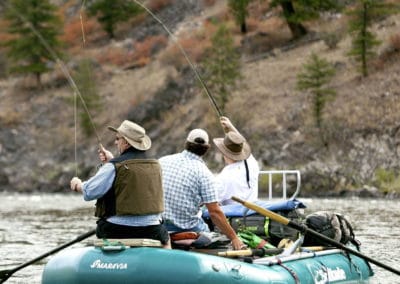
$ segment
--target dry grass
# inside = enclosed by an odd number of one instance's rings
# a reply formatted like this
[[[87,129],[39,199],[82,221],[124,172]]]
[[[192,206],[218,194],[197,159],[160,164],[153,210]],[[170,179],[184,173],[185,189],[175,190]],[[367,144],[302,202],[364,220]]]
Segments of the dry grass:
[[[102,30],[99,23],[95,19],[91,18],[87,18],[84,14],[82,20],[78,17],[73,18],[66,24],[64,26],[64,32],[62,38],[63,42],[64,42],[71,48],[70,51],[74,52],[79,51],[81,47],[89,46],[97,42],[98,40],[107,35]]]
[[[147,4],[147,6],[150,10],[151,11],[155,12],[159,11],[163,8],[171,3],[171,0],[150,0]]]
[[[164,48],[167,44],[167,39],[164,35],[160,35],[158,36],[154,36],[148,37],[143,41],[134,43],[134,46],[133,51],[128,54],[128,56],[127,60],[133,62],[139,61],[145,62],[149,62],[154,53],[159,50]]]
[[[204,33],[198,33],[197,36],[181,36],[177,42],[174,41],[170,42],[169,46],[163,51],[162,51],[158,57],[162,64],[166,66],[172,65],[179,70],[183,68],[181,67],[187,66],[188,63],[180,48],[181,47],[186,53],[189,58],[192,62],[196,62],[200,61],[203,56],[205,51],[211,44],[207,38],[203,37]]]
[[[390,36],[390,44],[393,49],[398,52],[399,50],[400,52],[400,33],[397,33]]]
[[[3,112],[0,113],[0,119],[1,125],[5,126],[6,127],[11,127],[15,126],[19,124],[23,121],[23,115],[19,112],[18,112],[14,110],[8,109]]]

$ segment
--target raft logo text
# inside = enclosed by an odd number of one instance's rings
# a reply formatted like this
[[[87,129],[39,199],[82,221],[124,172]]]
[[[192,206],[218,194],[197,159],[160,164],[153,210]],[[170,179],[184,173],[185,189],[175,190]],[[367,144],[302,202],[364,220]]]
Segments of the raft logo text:
[[[90,268],[95,269],[107,269],[120,270],[129,268],[127,263],[115,263],[103,262],[99,259],[96,259],[90,266]]]
[[[320,269],[316,271],[314,278],[314,283],[319,284],[327,283],[331,281],[335,281],[344,280],[346,279],[346,274],[344,270],[338,267],[335,268],[337,269],[332,269],[328,267],[329,268]]]

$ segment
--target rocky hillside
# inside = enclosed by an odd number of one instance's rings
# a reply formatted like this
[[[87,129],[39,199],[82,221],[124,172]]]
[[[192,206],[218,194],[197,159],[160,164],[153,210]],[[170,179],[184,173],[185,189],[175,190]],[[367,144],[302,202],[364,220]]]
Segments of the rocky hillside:
[[[327,16],[316,22],[308,23],[309,36],[297,41],[291,40],[290,32],[277,11],[253,4],[249,21],[249,32],[243,36],[232,23],[224,1],[166,1],[170,2],[156,13],[193,57],[197,48],[209,39],[207,24],[211,19],[217,18],[229,22],[242,57],[242,73],[244,77],[241,86],[232,93],[224,114],[232,120],[248,139],[262,169],[299,169],[302,174],[302,196],[333,196],[353,194],[368,196],[398,196],[400,190],[396,185],[400,151],[399,113],[400,99],[400,51],[391,45],[390,39],[399,34],[400,16],[392,16],[381,20],[372,28],[382,42],[378,50],[378,58],[372,62],[371,74],[365,78],[360,77],[354,62],[347,56],[351,38],[343,31],[347,20],[344,15]],[[7,77],[0,80],[0,190],[13,191],[67,191],[70,178],[77,174],[84,178],[92,174],[98,162],[96,149],[99,141],[112,150],[113,136],[105,130],[107,125],[118,125],[123,119],[130,119],[144,125],[153,141],[152,154],[158,157],[181,150],[187,133],[190,129],[200,127],[207,129],[212,137],[224,135],[218,123],[218,117],[211,103],[199,86],[193,71],[178,50],[175,42],[155,20],[148,16],[138,22],[124,25],[118,30],[116,39],[109,41],[98,27],[87,33],[88,44],[83,47],[79,41],[69,47],[70,57],[65,63],[72,71],[78,59],[90,57],[96,64],[92,79],[101,98],[102,110],[91,114],[96,125],[95,135],[87,138],[75,118],[74,92],[57,67],[44,77],[44,88],[36,89],[28,77]],[[338,95],[328,103],[324,115],[326,123],[324,132],[329,142],[327,147],[320,143],[312,118],[310,95],[296,89],[297,75],[312,51],[333,63],[337,72],[333,82]],[[116,50],[126,50],[133,54],[140,51],[138,43],[155,36],[163,36],[169,40],[151,51],[145,63],[138,61],[114,63],[109,55]],[[79,15],[79,7],[65,8],[72,1],[58,1],[62,11],[67,15],[66,25],[72,25]],[[221,159],[213,148],[207,156],[207,162],[215,172],[221,167]],[[328,48],[324,35],[333,32],[340,34],[341,39],[335,48]],[[188,35],[203,35],[203,42],[186,46]]]

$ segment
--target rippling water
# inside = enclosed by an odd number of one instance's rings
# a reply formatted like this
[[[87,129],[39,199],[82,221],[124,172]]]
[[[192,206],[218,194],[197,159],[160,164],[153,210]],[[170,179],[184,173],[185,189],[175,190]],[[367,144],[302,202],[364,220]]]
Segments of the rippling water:
[[[95,219],[93,215],[94,202],[84,202],[80,196],[74,195],[48,194],[25,194],[21,195],[0,193],[0,270],[11,269],[51,250],[95,228]],[[306,214],[320,210],[335,211],[349,216],[354,224],[357,239],[362,242],[361,253],[389,266],[400,269],[399,258],[400,214],[398,200],[335,199],[301,199],[307,205]],[[7,283],[40,283],[42,272],[47,259],[20,270],[8,279]],[[400,277],[384,269],[371,264],[376,274],[370,283],[377,284],[393,284],[400,283]],[[85,240],[72,246],[77,247],[86,245],[89,240]]]

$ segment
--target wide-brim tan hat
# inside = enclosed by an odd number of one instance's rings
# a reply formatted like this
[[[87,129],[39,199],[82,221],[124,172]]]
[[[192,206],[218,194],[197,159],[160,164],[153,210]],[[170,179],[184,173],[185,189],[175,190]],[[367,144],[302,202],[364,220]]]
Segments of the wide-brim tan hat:
[[[217,148],[221,151],[223,155],[235,161],[239,161],[247,159],[251,153],[251,149],[245,138],[239,134],[231,131],[226,134],[224,138],[214,138],[213,141]]]
[[[108,129],[115,132],[119,133],[122,137],[124,137],[129,144],[135,148],[139,150],[146,150],[150,149],[151,145],[151,140],[149,136],[147,136],[144,128],[137,124],[127,120],[124,120],[118,128],[115,128],[111,126],[108,126]]]

